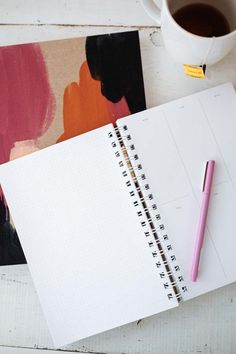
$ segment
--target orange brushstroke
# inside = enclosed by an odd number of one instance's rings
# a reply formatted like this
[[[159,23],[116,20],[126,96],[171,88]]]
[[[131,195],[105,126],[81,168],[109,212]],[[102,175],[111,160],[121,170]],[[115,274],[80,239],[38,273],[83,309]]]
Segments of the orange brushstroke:
[[[66,87],[64,94],[64,105],[63,109],[64,127],[64,132],[56,142],[59,142],[94,129],[115,121],[115,117],[108,108],[106,98],[101,93],[100,81],[96,81],[91,77],[87,62],[84,62],[80,69],[80,78],[79,83],[73,82]]]

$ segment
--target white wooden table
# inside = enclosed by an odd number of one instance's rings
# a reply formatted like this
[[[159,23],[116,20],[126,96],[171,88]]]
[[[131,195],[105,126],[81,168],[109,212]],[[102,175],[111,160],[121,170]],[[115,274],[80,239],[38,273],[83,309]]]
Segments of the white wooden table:
[[[209,77],[206,81],[185,77],[180,66],[173,62],[164,49],[160,31],[144,12],[139,0],[119,0],[115,1],[103,0],[7,0],[0,0],[0,41],[1,45],[80,36],[84,35],[135,29],[140,28],[142,56],[147,105],[151,107],[223,82],[232,81],[236,87],[236,48],[232,51],[230,55],[209,70]],[[236,283],[228,286],[185,303],[180,307],[143,320],[139,324],[133,323],[89,338],[66,347],[65,350],[86,353],[105,353],[186,354],[194,353],[229,354],[236,353]],[[28,269],[27,264],[18,266],[0,267],[0,354],[42,354],[51,353],[53,346]]]

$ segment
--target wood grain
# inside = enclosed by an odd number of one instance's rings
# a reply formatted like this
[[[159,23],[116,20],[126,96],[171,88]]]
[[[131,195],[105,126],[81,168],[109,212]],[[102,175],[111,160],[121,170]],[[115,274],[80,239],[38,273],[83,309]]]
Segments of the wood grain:
[[[140,0],[124,0],[114,1],[104,0],[100,1],[92,0],[43,0],[39,1],[35,0],[9,0],[11,1],[0,0],[0,23],[7,24],[47,24],[92,25],[123,26],[150,26],[154,25],[154,21],[144,12]]]
[[[51,354],[55,353],[55,351],[49,350],[30,349],[26,348],[22,348],[10,347],[0,346],[0,354]],[[81,351],[81,354],[85,354],[87,353],[82,353]]]

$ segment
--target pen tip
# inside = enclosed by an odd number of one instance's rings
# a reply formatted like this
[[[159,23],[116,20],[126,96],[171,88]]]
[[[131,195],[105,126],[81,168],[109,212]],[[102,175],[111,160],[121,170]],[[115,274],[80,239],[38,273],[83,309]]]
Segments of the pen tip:
[[[191,280],[192,282],[196,282],[197,278],[198,272],[194,269],[191,274]]]

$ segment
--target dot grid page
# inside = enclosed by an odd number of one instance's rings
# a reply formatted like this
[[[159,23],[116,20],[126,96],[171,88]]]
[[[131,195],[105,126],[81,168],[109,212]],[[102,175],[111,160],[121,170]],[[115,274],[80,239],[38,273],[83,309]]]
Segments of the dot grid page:
[[[118,125],[126,124],[148,180],[162,218],[175,253],[188,290],[184,295],[185,300],[194,297],[234,281],[236,277],[236,268],[234,262],[234,252],[236,245],[235,236],[236,182],[236,162],[235,158],[236,144],[236,96],[233,86],[229,83],[160,106],[119,120]],[[196,231],[200,212],[203,182],[206,162],[211,159],[216,161],[213,184],[204,243],[201,255],[199,273],[197,282],[193,283],[190,278]]]
[[[173,307],[178,305],[176,300],[168,300],[154,264],[123,177],[108,136],[113,129],[112,124],[103,127],[0,166],[0,180],[21,242],[25,253],[34,282],[55,346],[58,347],[83,338]]]

